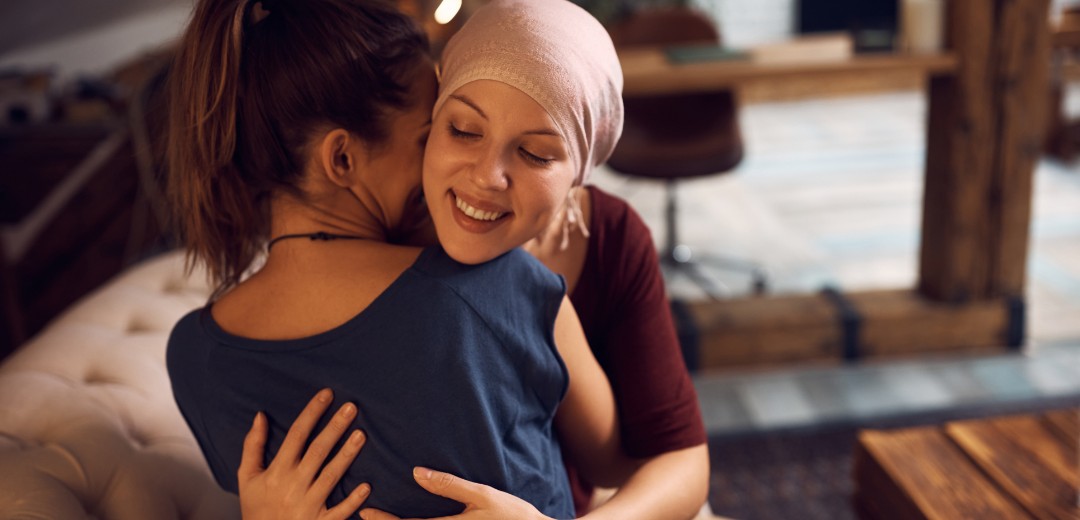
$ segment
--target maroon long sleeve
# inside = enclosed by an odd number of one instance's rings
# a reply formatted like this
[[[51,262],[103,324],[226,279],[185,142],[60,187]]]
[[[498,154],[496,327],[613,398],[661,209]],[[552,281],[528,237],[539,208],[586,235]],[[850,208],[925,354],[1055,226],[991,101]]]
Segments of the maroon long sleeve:
[[[589,249],[581,276],[571,298],[594,354],[611,382],[618,408],[624,449],[631,457],[648,457],[705,443],[706,436],[696,394],[686,368],[676,334],[655,248],[649,230],[637,213],[624,201],[593,187],[589,187],[592,203]],[[578,515],[585,513],[594,487],[582,479],[571,462],[566,461]]]

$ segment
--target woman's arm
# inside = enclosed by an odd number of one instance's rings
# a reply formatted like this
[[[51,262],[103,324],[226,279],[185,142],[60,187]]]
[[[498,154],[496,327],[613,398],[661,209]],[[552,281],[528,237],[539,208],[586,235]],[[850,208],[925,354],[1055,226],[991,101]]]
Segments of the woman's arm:
[[[637,467],[637,463],[624,455],[621,444],[618,416],[612,391],[608,379],[590,350],[576,313],[569,299],[564,298],[555,322],[555,341],[569,373],[569,388],[555,415],[555,425],[558,430],[563,450],[578,464],[582,474],[591,481],[603,486],[616,486],[624,482]]]
[[[707,445],[701,445],[669,452],[643,460],[640,466],[618,490],[612,498],[581,518],[591,520],[636,518],[684,520],[695,516],[707,499],[709,470]]]
[[[702,501],[693,510],[700,508],[708,489],[708,458],[705,431],[698,402],[675,328],[654,244],[648,228],[638,214],[622,200],[594,188],[589,190],[592,195],[593,229],[597,230],[587,257],[582,259],[580,283],[573,293],[573,303],[588,327],[590,345],[611,381],[618,409],[623,448],[629,456],[648,461],[626,486],[636,486],[651,474],[657,478],[650,487],[676,483],[672,492],[702,496]]]
[[[691,518],[706,500],[709,474],[706,444],[668,452],[642,459],[631,459],[623,452],[615,403],[607,378],[590,350],[575,313],[568,299],[564,300],[555,324],[555,338],[570,375],[570,387],[556,417],[556,425],[567,451],[589,481],[603,486],[620,488],[616,496],[582,518],[646,519]]]

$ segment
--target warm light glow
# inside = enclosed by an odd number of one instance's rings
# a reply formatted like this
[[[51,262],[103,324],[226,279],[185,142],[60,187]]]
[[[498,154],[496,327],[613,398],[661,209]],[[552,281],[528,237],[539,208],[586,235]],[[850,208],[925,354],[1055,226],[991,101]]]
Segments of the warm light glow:
[[[439,5],[434,14],[435,21],[440,24],[445,24],[451,21],[459,11],[462,5],[461,0],[442,0],[441,4]]]

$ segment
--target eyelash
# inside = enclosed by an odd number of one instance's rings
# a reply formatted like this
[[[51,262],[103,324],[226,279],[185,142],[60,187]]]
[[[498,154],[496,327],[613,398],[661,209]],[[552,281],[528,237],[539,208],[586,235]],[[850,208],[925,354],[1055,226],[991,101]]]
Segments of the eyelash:
[[[523,159],[538,166],[547,166],[554,160],[536,156],[523,148],[519,148],[519,152]],[[480,138],[480,135],[463,131],[455,127],[453,123],[448,124],[450,135],[455,138],[462,139],[472,140]]]
[[[479,135],[463,131],[455,127],[453,123],[450,123],[448,126],[450,132],[452,136],[456,138],[469,139],[474,139],[480,137]]]

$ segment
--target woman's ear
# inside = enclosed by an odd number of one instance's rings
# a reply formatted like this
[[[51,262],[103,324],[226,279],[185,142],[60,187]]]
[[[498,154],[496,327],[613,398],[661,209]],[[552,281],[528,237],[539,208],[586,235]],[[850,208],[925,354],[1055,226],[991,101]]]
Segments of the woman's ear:
[[[318,145],[318,157],[324,173],[329,181],[340,187],[347,188],[352,186],[355,182],[359,167],[363,162],[363,147],[357,145],[357,138],[344,129],[338,128],[326,133]]]

